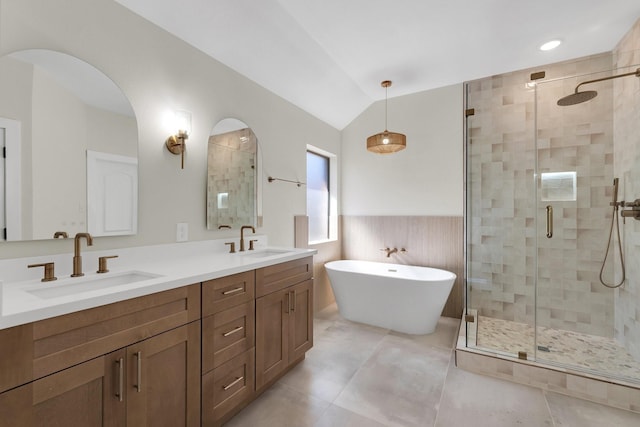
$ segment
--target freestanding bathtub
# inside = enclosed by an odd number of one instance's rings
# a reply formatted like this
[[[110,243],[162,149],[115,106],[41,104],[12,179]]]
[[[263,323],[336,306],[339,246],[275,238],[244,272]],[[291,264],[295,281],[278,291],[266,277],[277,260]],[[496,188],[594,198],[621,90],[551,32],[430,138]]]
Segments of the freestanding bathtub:
[[[336,300],[339,312],[346,319],[409,334],[423,335],[434,332],[438,320],[456,279],[456,275],[450,272],[434,268],[354,260],[342,260],[325,263],[325,265]]]

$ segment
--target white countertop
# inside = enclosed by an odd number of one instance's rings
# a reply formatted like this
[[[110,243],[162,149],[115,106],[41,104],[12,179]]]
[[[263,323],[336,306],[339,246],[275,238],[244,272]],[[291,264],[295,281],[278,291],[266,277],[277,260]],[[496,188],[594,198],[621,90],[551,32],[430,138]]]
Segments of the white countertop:
[[[0,260],[0,312],[0,329],[6,328],[167,290],[305,257],[317,253],[315,249],[273,248],[266,246],[266,237],[257,243],[256,251],[247,251],[230,254],[223,241],[192,242],[188,244],[175,244],[82,253],[84,277],[70,278],[67,266],[71,261],[73,254],[6,260]],[[56,281],[41,282],[42,268],[25,270],[28,264],[45,262],[56,261]],[[91,289],[92,282],[99,279],[104,283],[130,273],[136,276],[139,282],[118,284],[100,289]],[[73,294],[45,297],[36,295],[39,291],[48,287],[47,291],[73,284]],[[118,254],[118,258],[109,260],[109,273],[96,274],[97,257]],[[28,274],[31,278],[21,281]]]

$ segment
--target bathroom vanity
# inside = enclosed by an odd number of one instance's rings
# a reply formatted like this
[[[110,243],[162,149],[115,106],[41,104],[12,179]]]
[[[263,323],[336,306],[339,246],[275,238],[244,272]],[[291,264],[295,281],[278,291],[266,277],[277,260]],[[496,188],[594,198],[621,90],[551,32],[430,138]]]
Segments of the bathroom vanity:
[[[12,295],[19,295],[12,283],[5,283],[0,335],[0,426],[76,425],[89,426],[218,426],[233,416],[302,359],[312,346],[313,250],[290,250],[243,254],[220,254],[188,260],[181,269],[192,269],[193,273],[164,270],[157,264],[158,277],[101,291],[92,297],[56,296],[27,314],[11,313]],[[82,298],[94,307],[76,310]],[[16,319],[30,318],[34,320],[20,323]],[[60,310],[70,312],[50,316]]]

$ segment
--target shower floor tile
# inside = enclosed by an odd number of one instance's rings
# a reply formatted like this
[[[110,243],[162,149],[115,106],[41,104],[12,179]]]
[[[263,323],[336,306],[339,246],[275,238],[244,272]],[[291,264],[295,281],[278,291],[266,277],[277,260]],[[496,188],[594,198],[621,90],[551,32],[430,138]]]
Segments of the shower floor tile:
[[[530,360],[535,353],[536,360],[540,362],[547,362],[564,367],[588,372],[592,374],[602,375],[636,383],[640,383],[640,361],[636,361],[623,347],[616,343],[614,339],[543,327],[538,328],[537,352],[534,351],[534,327],[531,325],[487,317],[478,316],[477,335],[477,347],[517,356],[519,351],[527,352]]]

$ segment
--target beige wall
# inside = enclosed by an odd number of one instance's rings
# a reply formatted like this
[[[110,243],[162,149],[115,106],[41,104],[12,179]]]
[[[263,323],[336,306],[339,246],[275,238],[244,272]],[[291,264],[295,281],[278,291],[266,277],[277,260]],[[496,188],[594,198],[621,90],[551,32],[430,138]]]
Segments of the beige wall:
[[[384,101],[376,102],[342,131],[341,203],[343,215],[408,215],[463,216],[463,104],[462,84],[389,99],[388,104],[388,126],[390,131],[401,132],[407,135],[407,149],[393,154],[381,155],[366,151],[366,137],[384,130]]]
[[[139,142],[139,231],[137,236],[99,238],[91,249],[103,249],[175,242],[177,222],[188,222],[190,241],[236,236],[236,231],[208,231],[205,224],[206,166],[207,141],[210,131],[218,121],[226,117],[235,117],[247,123],[256,133],[264,152],[264,226],[258,231],[269,236],[270,244],[288,246],[294,245],[293,216],[306,212],[306,189],[281,183],[266,184],[266,175],[304,180],[306,173],[305,151],[308,143],[338,154],[340,150],[340,132],[316,119],[112,1],[106,0],[53,0],[44,2],[35,0],[0,0],[0,56],[20,49],[39,48],[57,50],[77,57],[101,70],[119,86],[130,101],[137,117]],[[162,124],[166,112],[178,109],[190,111],[192,116],[192,131],[188,141],[184,170],[180,170],[180,159],[167,151],[163,145],[169,133]],[[0,258],[71,252],[71,244],[62,240],[0,244]]]

